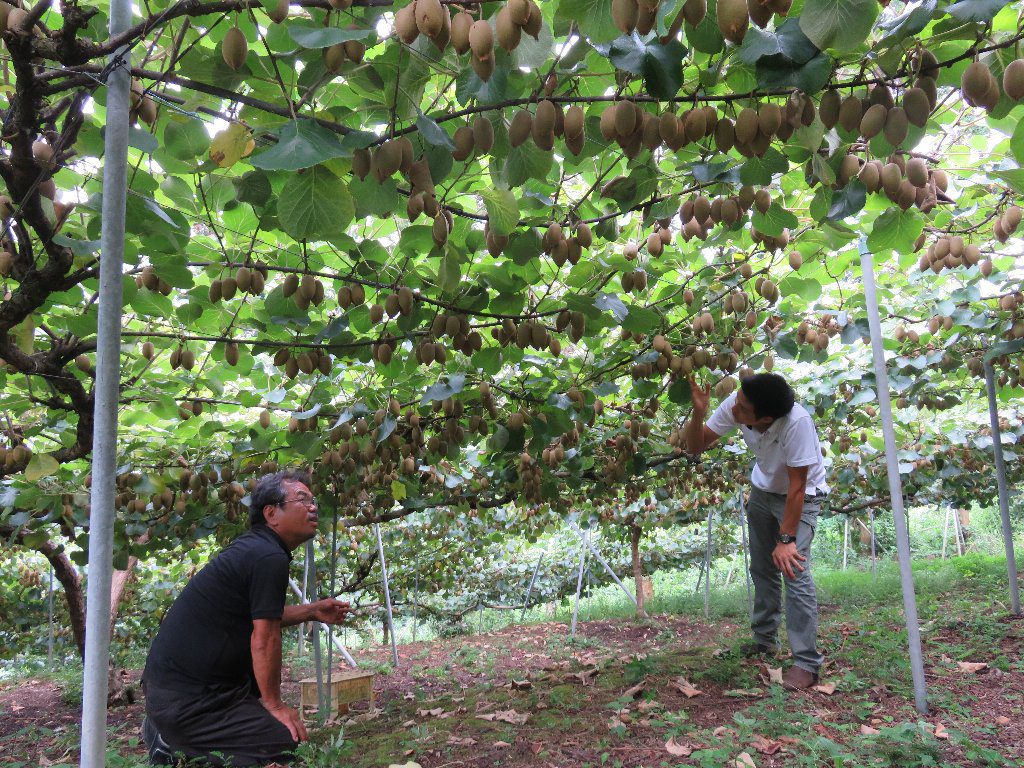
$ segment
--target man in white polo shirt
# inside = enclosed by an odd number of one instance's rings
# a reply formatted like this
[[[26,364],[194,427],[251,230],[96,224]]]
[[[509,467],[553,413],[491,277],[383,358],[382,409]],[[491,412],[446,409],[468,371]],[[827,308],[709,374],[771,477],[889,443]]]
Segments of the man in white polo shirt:
[[[781,620],[782,584],[784,580],[787,632],[795,664],[783,674],[783,685],[790,690],[806,689],[817,683],[819,668],[823,660],[816,647],[818,611],[815,587],[810,571],[810,549],[821,504],[828,491],[819,440],[809,412],[796,402],[792,387],[778,374],[762,373],[741,380],[740,389],[724,400],[705,423],[710,397],[710,387],[702,388],[691,379],[693,415],[686,429],[688,449],[695,457],[738,426],[747,446],[756,457],[747,509],[751,564],[750,571],[756,592],[751,627],[755,641],[745,649],[751,655],[770,655],[778,651],[777,631]]]

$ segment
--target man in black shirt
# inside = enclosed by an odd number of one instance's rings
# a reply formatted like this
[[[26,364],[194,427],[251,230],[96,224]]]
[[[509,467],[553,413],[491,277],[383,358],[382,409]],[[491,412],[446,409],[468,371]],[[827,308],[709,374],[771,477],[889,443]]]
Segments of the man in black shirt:
[[[301,472],[283,471],[261,478],[250,497],[250,530],[235,539],[192,578],[170,608],[151,647],[143,675],[147,716],[142,731],[154,764],[172,764],[172,754],[214,765],[249,766],[289,760],[306,731],[297,712],[281,701],[281,627],[311,621],[336,624],[344,618],[349,604],[329,598],[306,605],[284,605],[292,551],[317,533],[317,505],[310,490],[310,476]]]

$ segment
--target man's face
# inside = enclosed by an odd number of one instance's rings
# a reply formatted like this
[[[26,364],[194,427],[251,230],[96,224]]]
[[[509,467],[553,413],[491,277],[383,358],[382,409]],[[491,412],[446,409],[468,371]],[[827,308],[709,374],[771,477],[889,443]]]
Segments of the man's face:
[[[288,546],[293,548],[310,539],[316,534],[318,521],[318,508],[312,494],[306,485],[300,482],[287,481],[283,483],[284,493],[284,501],[265,510],[268,524]]]
[[[763,417],[759,418],[756,416],[752,405],[745,395],[742,390],[739,390],[732,409],[733,416],[737,423],[750,427],[764,429],[771,425],[774,419],[771,417]]]

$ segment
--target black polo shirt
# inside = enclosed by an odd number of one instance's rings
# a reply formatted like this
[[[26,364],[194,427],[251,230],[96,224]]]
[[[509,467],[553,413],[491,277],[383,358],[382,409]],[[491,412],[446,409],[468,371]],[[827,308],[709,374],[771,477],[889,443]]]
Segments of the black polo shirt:
[[[147,685],[175,690],[195,691],[210,687],[216,688],[246,686],[254,679],[250,644],[254,619],[280,619],[283,615],[291,554],[277,534],[263,524],[236,538],[193,577],[172,605],[162,623],[148,655],[143,678]]]

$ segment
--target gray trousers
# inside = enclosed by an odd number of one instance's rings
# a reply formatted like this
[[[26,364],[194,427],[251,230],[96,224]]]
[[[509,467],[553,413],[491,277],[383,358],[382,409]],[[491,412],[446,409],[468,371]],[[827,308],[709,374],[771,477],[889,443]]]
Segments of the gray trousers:
[[[785,607],[788,638],[796,665],[815,674],[824,660],[816,648],[818,611],[815,587],[810,568],[810,549],[821,501],[805,501],[797,534],[797,551],[807,559],[802,563],[804,570],[796,573],[793,579],[786,578],[774,564],[772,557],[784,512],[786,498],[753,487],[747,507],[747,519],[749,535],[750,571],[754,588],[754,605],[751,626],[755,641],[762,645],[778,647],[777,633],[782,617],[782,586],[785,581]]]

